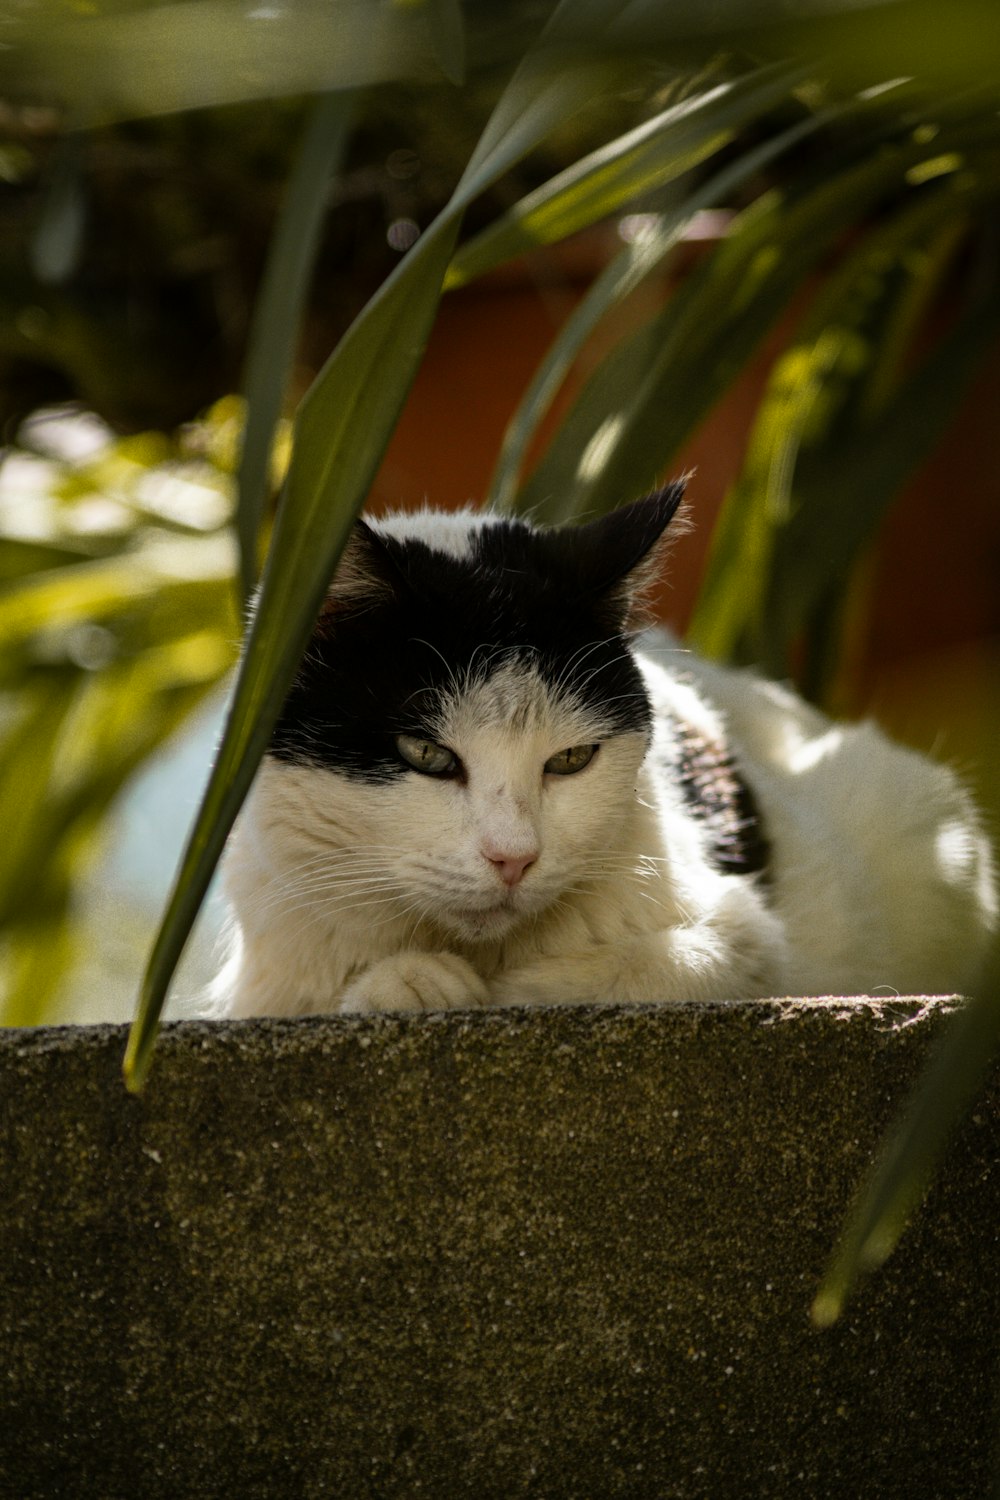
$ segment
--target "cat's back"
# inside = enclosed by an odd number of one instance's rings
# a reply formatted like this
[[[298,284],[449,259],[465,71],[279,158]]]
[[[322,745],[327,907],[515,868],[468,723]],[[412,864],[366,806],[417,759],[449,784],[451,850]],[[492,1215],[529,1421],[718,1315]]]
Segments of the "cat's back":
[[[793,958],[792,987],[802,993],[865,992],[884,986],[920,993],[968,992],[976,987],[997,921],[997,889],[990,845],[971,797],[950,768],[891,741],[873,722],[836,723],[782,687],[749,672],[719,667],[685,650],[664,631],[645,635],[640,658],[657,717],[677,713],[678,683],[709,708],[739,772],[752,791],[767,841],[770,898],[784,921]]]

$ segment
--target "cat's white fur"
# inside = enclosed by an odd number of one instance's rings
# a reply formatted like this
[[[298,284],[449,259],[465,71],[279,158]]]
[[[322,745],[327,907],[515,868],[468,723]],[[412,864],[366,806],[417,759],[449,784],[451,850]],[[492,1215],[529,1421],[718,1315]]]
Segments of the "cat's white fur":
[[[436,734],[468,768],[467,783],[414,774],[382,785],[349,780],[329,770],[265,760],[236,828],[224,871],[233,918],[231,955],[214,987],[214,1011],[231,1017],[607,1000],[625,1002],[785,995],[964,992],[975,986],[998,912],[989,848],[969,799],[950,770],[893,744],[872,724],[836,725],[788,692],[754,676],[705,664],[660,632],[647,640],[639,658],[657,724],[649,755],[640,734],[610,736],[585,771],[569,776],[543,775],[545,760],[567,747],[599,739],[602,727],[570,698],[554,696],[529,670],[504,668],[457,687]],[[669,713],[712,738],[725,733],[754,792],[773,851],[770,882],[720,873],[710,858],[708,837],[661,766]],[[460,556],[483,516],[426,514],[384,520],[381,527]],[[503,870],[525,865],[524,877],[509,885]]]

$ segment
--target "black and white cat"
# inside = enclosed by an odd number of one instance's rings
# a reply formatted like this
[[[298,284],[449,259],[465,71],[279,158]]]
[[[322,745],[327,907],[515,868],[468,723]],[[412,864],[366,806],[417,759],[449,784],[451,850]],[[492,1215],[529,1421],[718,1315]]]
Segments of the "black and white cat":
[[[235,1016],[430,1009],[591,1000],[624,1002],[872,992],[962,992],[974,988],[998,913],[989,849],[970,802],[950,771],[891,743],[872,725],[838,726],[791,694],[759,677],[702,663],[663,634],[638,651],[632,641],[644,588],[657,569],[683,486],[676,484],[586,526],[546,530],[486,513],[412,514],[358,522],[227,854],[224,881],[233,916],[231,956],[214,987],[214,1013]]]

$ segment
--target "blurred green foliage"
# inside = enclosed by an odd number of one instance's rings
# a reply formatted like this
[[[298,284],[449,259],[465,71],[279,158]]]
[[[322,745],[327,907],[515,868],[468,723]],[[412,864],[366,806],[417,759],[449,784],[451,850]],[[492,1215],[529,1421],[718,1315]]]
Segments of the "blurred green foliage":
[[[0,870],[0,1011],[6,1024],[32,1024],[49,1017],[85,940],[76,920],[75,894],[101,849],[105,814],[127,780],[185,719],[235,660],[239,634],[233,587],[236,553],[230,530],[233,496],[232,466],[241,404],[228,400],[172,440],[154,432],[120,440],[98,420],[55,408],[27,423],[0,471],[0,783],[3,789],[4,836]]]

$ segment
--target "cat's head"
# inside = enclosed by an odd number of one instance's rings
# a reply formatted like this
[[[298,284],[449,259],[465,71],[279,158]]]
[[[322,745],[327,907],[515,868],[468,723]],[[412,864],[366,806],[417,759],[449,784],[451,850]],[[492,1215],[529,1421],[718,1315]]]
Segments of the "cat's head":
[[[501,937],[598,873],[634,800],[637,773],[650,741],[650,707],[628,640],[666,530],[682,499],[680,482],[588,525],[548,530],[482,513],[404,515],[357,524],[273,736],[266,771],[269,827],[277,840],[284,820],[289,837],[281,864],[295,863],[295,828],[315,867],[324,839],[330,850],[329,878],[355,871],[360,891],[380,890],[382,900],[469,942]]]

